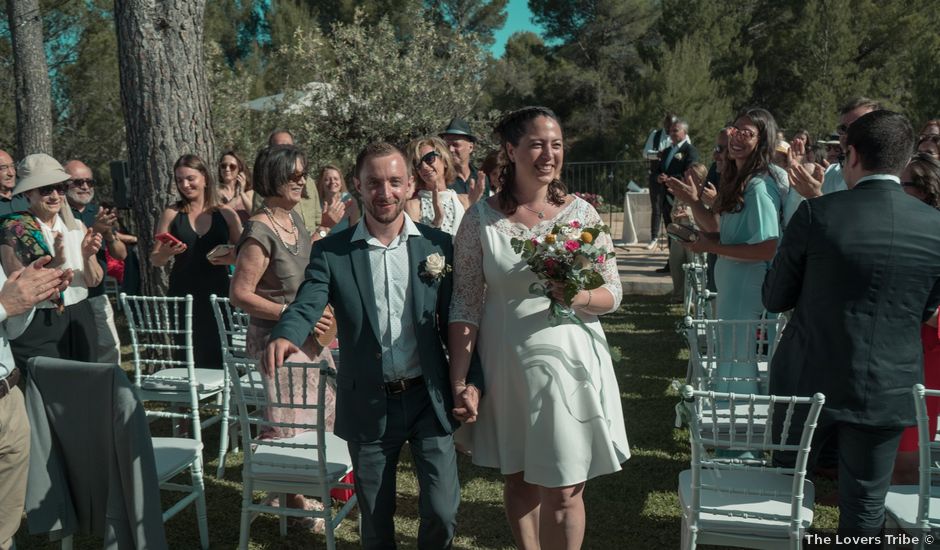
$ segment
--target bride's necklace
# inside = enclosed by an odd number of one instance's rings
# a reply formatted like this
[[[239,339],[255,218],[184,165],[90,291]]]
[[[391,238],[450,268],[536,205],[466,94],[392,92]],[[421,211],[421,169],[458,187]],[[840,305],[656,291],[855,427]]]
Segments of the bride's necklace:
[[[288,252],[292,255],[296,256],[299,252],[299,238],[296,225],[292,217],[289,213],[290,224],[289,228],[284,226],[278,221],[269,207],[263,205],[263,210],[272,224],[276,236]],[[280,229],[289,235],[293,236],[294,240],[294,244],[287,244],[281,234]]]
[[[519,206],[520,206],[529,211],[535,213],[540,220],[544,218],[545,209],[540,210],[536,210],[525,205],[520,203]]]

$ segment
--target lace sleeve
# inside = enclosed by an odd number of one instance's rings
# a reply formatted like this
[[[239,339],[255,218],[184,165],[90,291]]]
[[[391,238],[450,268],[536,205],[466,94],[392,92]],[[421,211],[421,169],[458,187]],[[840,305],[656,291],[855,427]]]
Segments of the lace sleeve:
[[[604,313],[610,313],[617,310],[620,306],[622,299],[622,285],[615,257],[610,257],[604,264],[601,273],[606,283],[601,287],[608,290],[612,295],[614,299],[613,307]],[[591,225],[604,223],[595,209],[588,203],[578,198],[579,204],[575,211],[575,215],[582,220],[585,225]],[[605,248],[613,252],[614,246],[611,235],[607,232],[598,236],[597,245]]]
[[[482,204],[469,209],[464,216],[454,239],[454,286],[449,319],[449,323],[462,322],[479,326],[484,302],[485,286],[482,262],[483,254],[481,239],[481,223],[480,219]]]

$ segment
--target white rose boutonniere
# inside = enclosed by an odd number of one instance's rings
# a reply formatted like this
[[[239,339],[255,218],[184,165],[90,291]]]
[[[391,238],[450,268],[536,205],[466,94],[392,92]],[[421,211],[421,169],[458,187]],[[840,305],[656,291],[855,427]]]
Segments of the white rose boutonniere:
[[[446,263],[444,256],[439,253],[435,253],[428,256],[424,261],[424,266],[421,275],[429,281],[435,281],[444,277],[448,272],[452,271],[452,267]]]
[[[681,152],[674,155],[674,159],[680,161],[682,160],[684,156]]]

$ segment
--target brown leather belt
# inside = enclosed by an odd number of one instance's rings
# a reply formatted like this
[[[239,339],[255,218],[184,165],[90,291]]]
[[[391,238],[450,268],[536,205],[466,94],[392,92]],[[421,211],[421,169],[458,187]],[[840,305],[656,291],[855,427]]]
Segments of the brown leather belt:
[[[19,368],[14,368],[4,379],[0,380],[0,399],[4,398],[20,382],[21,372]]]
[[[396,395],[414,387],[424,385],[424,380],[422,376],[408,379],[401,379],[388,382],[380,386],[389,395]]]

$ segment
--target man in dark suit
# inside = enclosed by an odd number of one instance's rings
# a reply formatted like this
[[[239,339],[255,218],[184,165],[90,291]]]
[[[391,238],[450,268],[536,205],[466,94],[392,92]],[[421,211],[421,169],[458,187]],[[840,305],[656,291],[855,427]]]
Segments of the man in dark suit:
[[[914,131],[901,114],[880,110],[862,116],[849,127],[844,175],[850,192],[830,194],[803,202],[791,219],[763,286],[763,304],[772,313],[795,308],[769,369],[771,394],[808,396],[820,391],[827,397],[813,440],[810,471],[819,451],[829,438],[838,437],[840,529],[859,535],[879,534],[884,520],[884,503],[902,430],[915,423],[911,386],[923,382],[923,361],[920,334],[921,323],[933,319],[940,300],[940,212],[903,193],[898,176],[910,158]],[[791,457],[774,457],[784,463]]]
[[[394,527],[397,464],[402,446],[409,442],[420,487],[418,547],[425,548],[450,548],[454,534],[459,497],[456,458],[452,435],[465,408],[474,416],[482,387],[480,361],[472,361],[469,388],[459,395],[452,395],[446,349],[452,279],[448,267],[452,264],[453,250],[450,236],[436,229],[414,224],[402,210],[415,189],[411,171],[400,151],[392,145],[381,143],[368,146],[357,157],[354,182],[362,197],[365,216],[360,223],[316,243],[299,294],[273,330],[265,357],[266,367],[277,366],[306,339],[329,302],[333,307],[341,347],[338,371],[335,434],[347,441],[354,468],[355,485],[360,509],[362,547],[378,549],[395,548]]]
[[[674,201],[672,194],[664,184],[671,176],[682,180],[688,167],[699,160],[699,153],[688,138],[688,122],[681,118],[676,118],[668,130],[672,145],[661,153],[661,160],[657,177],[658,183],[666,189],[660,199],[663,219],[666,225],[672,222],[671,212]],[[668,273],[670,270],[668,260],[665,267],[655,270],[659,273]]]

